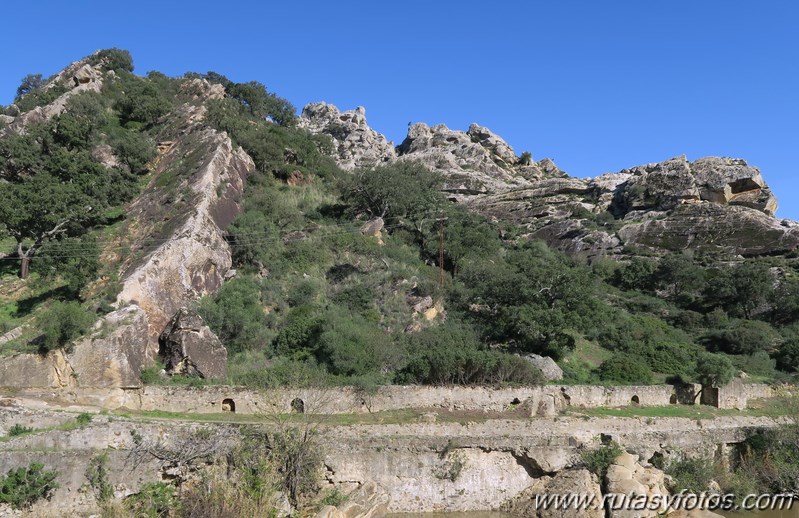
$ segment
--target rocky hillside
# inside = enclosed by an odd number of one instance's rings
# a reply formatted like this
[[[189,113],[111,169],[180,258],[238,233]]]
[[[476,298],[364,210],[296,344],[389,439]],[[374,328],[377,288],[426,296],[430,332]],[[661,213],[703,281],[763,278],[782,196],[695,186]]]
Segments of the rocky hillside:
[[[643,383],[689,381],[718,384],[743,371],[762,380],[786,379],[799,365],[799,269],[795,260],[799,229],[794,222],[775,220],[776,200],[758,169],[736,159],[704,158],[690,163],[684,156],[589,179],[571,178],[550,160],[517,153],[493,132],[474,123],[466,132],[418,123],[410,127],[406,139],[397,147],[367,125],[364,108],[343,112],[325,102],[306,106],[301,112],[257,82],[236,83],[215,72],[172,78],[156,72],[137,76],[129,53],[112,48],[80,60],[49,79],[26,76],[14,104],[3,109],[0,133],[0,354],[0,385],[70,390],[82,387],[134,388],[146,383],[230,383],[256,386],[350,383],[368,389],[381,384],[533,384],[564,376],[567,382]]]
[[[691,249],[730,255],[752,256],[782,254],[792,251],[799,245],[799,230],[795,222],[775,219],[777,201],[758,169],[739,159],[709,157],[690,162],[683,156],[588,179],[569,177],[549,159],[533,162],[529,154],[518,155],[506,142],[486,128],[473,123],[466,132],[452,130],[443,125],[429,126],[422,123],[412,125],[405,140],[395,148],[366,124],[364,108],[341,113],[335,106],[319,103],[306,106],[300,119],[301,127],[333,137],[338,164],[347,170],[394,162],[416,162],[443,175],[445,179],[442,189],[449,197],[492,219],[510,222],[524,230],[527,237],[544,240],[553,246],[572,254],[619,257]]]

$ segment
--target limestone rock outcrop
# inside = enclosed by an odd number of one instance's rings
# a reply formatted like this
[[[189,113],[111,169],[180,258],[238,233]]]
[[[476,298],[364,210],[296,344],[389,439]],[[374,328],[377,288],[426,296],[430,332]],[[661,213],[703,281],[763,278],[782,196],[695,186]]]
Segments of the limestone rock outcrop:
[[[89,387],[122,388],[133,388],[141,386],[141,371],[150,364],[144,347],[149,333],[148,318],[144,311],[136,305],[129,305],[107,315],[95,326],[95,330],[91,335],[76,342],[71,353],[67,354],[67,361],[75,377],[74,381],[77,385]]]
[[[298,126],[304,128],[313,133],[321,133],[331,136],[339,166],[346,170],[351,170],[364,167],[371,167],[393,160],[396,156],[393,144],[366,124],[365,108],[359,107],[354,110],[342,112],[336,107],[330,104],[320,102],[305,106],[298,121]]]
[[[72,64],[54,77],[43,89],[52,88],[58,85],[70,88],[51,103],[44,106],[40,106],[21,114],[10,120],[6,119],[6,123],[12,131],[23,132],[26,125],[47,121],[64,111],[67,102],[72,96],[84,92],[100,92],[103,85],[103,76],[99,66],[89,66],[87,58]]]
[[[618,456],[608,468],[605,478],[607,493],[632,497],[647,497],[651,503],[669,494],[666,485],[666,476],[661,470],[650,466],[646,467],[638,462],[638,456],[625,452]],[[610,518],[646,518],[658,516],[667,509],[631,509],[629,505],[610,505]]]
[[[684,155],[656,164],[650,164],[623,171],[619,174],[629,175],[623,189],[618,191],[617,208],[627,212],[634,210],[669,210],[683,203],[694,203],[705,201],[723,205],[739,205],[752,208],[773,216],[777,208],[777,201],[766,184],[757,168],[749,166],[744,160],[718,157],[704,157],[690,164]]]
[[[654,254],[689,248],[732,255],[748,256],[790,252],[799,246],[795,224],[773,218],[778,203],[757,169],[738,159],[709,157],[690,162],[683,156],[658,163],[627,169],[615,174],[606,174],[593,179],[551,178],[538,181],[532,187],[473,198],[468,204],[472,209],[496,220],[510,221],[527,230],[531,238],[542,239],[568,253],[592,256],[603,255],[616,256],[633,255],[641,251]]]
[[[416,123],[410,127],[406,138],[397,148],[398,160],[416,162],[443,176],[444,180],[443,191],[455,199],[462,200],[474,196],[506,191],[531,185],[531,179],[543,174],[538,164],[522,166],[517,170],[513,167],[521,162],[508,144],[485,128],[473,124],[468,132],[452,130],[442,124],[431,127],[423,123]]]
[[[597,478],[586,469],[567,469],[557,473],[554,477],[545,476],[537,479],[529,489],[503,506],[503,510],[517,516],[528,518],[604,518],[605,512],[601,505],[602,499],[601,491]],[[567,495],[571,494],[577,495],[594,496],[595,500],[587,509],[557,509],[553,506],[536,506],[536,495]]]
[[[165,361],[168,373],[195,376],[205,379],[218,379],[225,378],[227,373],[227,351],[216,335],[205,324],[201,316],[195,312],[186,308],[181,308],[175,315],[160,336],[160,355]]]
[[[387,513],[390,501],[390,496],[381,489],[378,485],[373,482],[366,482],[348,494],[346,502],[337,507],[328,505],[323,507],[313,518],[374,518],[382,516]]]
[[[382,137],[366,125],[363,109],[341,113],[332,105],[319,103],[306,106],[299,124],[312,132],[330,135],[335,145],[334,158],[346,169],[395,161],[410,161],[419,163],[444,177],[442,190],[450,198],[495,221],[506,221],[521,227],[530,239],[541,239],[568,253],[590,257],[607,256],[621,258],[640,253],[657,254],[693,247],[732,256],[784,253],[799,247],[794,223],[774,219],[777,201],[758,169],[740,159],[708,157],[691,162],[684,156],[586,179],[569,177],[549,159],[534,162],[528,152],[519,157],[506,142],[485,127],[473,123],[467,132],[452,130],[441,124],[432,126],[422,123],[410,125],[406,139],[394,151]]]
[[[0,378],[4,387],[64,389],[82,386],[101,388],[136,388],[141,386],[141,371],[148,363],[144,346],[148,337],[148,317],[137,305],[129,305],[106,315],[96,322],[90,334],[71,345],[69,352],[59,349],[51,351],[45,355],[28,353],[11,356],[0,363]]]
[[[118,304],[136,303],[145,311],[149,319],[150,333],[147,348],[149,357],[153,359],[158,351],[158,336],[178,310],[204,295],[216,291],[221,285],[232,263],[230,248],[222,230],[241,210],[241,198],[246,177],[255,168],[252,159],[241,149],[234,146],[226,134],[207,129],[199,129],[182,136],[161,158],[151,184],[128,211],[130,233],[133,240],[131,258],[122,270],[122,289],[117,298]],[[176,178],[177,187],[171,190],[159,185],[159,175],[176,175],[181,171],[185,176]],[[184,166],[186,156],[198,157],[184,172],[176,169]],[[151,243],[153,235],[161,235],[154,247]],[[145,255],[136,259],[138,249]]]

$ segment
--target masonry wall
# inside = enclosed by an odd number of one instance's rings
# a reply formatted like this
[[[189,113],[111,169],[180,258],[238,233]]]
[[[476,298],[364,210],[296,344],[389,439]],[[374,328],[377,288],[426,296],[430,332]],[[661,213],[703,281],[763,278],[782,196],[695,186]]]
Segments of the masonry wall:
[[[416,408],[435,410],[500,412],[513,408],[523,408],[533,416],[552,416],[568,406],[583,408],[635,406],[647,407],[696,403],[700,387],[693,385],[676,387],[669,385],[634,386],[547,385],[538,387],[499,388],[471,387],[385,386],[373,394],[346,387],[319,389],[275,389],[263,391],[228,386],[188,387],[166,386],[146,386],[140,389],[98,389],[78,388],[61,391],[14,390],[13,398],[29,398],[32,405],[46,405],[45,401],[58,401],[59,405],[94,406],[106,408],[191,413],[218,413],[229,411],[245,414],[267,414],[296,412],[300,409],[307,413],[328,414],[380,412]],[[749,399],[774,396],[770,386],[759,384],[744,384],[739,381],[721,389],[712,404],[725,408],[745,408]]]

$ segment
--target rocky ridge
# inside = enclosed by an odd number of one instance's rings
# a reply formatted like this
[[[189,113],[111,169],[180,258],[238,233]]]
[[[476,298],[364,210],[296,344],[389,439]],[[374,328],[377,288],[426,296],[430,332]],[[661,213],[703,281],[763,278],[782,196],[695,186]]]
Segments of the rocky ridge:
[[[177,108],[170,125],[170,139],[159,143],[159,155],[152,165],[152,177],[144,192],[128,208],[125,223],[115,239],[108,243],[101,256],[104,263],[120,263],[120,289],[115,305],[117,309],[97,322],[91,335],[76,342],[70,353],[57,350],[46,355],[20,354],[7,358],[2,367],[3,385],[9,387],[73,388],[81,386],[131,388],[141,387],[141,370],[151,365],[159,352],[159,337],[176,314],[183,308],[204,295],[215,292],[223,283],[232,263],[231,251],[222,231],[242,209],[241,203],[245,179],[254,168],[253,160],[225,134],[208,128],[202,121],[206,111],[205,102],[225,95],[222,87],[198,79],[186,82],[180,95],[187,101]],[[114,72],[103,72],[99,66],[91,67],[84,60],[75,63],[56,76],[48,85],[65,84],[74,86],[51,104],[20,114],[7,128],[12,131],[24,131],[24,126],[57,115],[71,95],[88,90],[99,91],[104,81],[114,81]],[[181,352],[197,351],[197,340],[209,345],[205,377],[218,377],[226,372],[217,359],[227,357],[224,348],[206,326],[190,326],[189,336],[176,339]],[[204,363],[199,357],[182,359],[190,364]],[[129,249],[131,253],[122,256],[119,249]],[[116,160],[109,154],[107,161]]]
[[[593,257],[602,256],[625,257],[642,253],[655,254],[690,248],[732,256],[755,256],[790,252],[799,246],[799,228],[795,222],[776,219],[777,201],[758,168],[751,166],[741,159],[707,157],[691,162],[684,156],[589,178],[571,178],[548,159],[534,162],[527,152],[519,157],[506,142],[486,128],[473,123],[467,132],[452,130],[443,125],[429,126],[420,122],[410,126],[406,139],[394,149],[385,138],[367,125],[363,108],[343,113],[331,105],[320,103],[307,106],[300,119],[301,126],[312,132],[329,134],[337,145],[335,157],[345,170],[403,161],[416,162],[444,176],[443,191],[451,198],[494,220],[506,221],[521,227],[529,238],[542,239],[565,252]]]

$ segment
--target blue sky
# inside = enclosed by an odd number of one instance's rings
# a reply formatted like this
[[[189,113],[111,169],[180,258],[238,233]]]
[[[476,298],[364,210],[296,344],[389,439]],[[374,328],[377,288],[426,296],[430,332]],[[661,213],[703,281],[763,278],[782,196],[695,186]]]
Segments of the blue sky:
[[[747,2],[735,0],[669,1],[511,1],[499,3],[463,1],[347,2],[284,1],[280,2],[108,2],[76,1],[9,2],[2,7],[0,103],[10,103],[21,78],[28,73],[51,74],[99,48],[120,47],[132,51],[138,74],[155,69],[174,76],[187,71],[218,71],[237,81],[258,80],[299,107],[322,99],[345,109],[365,105],[369,124],[399,144],[410,122],[442,123],[463,130],[476,121],[504,137],[519,152],[530,150],[535,159],[550,157],[563,169],[575,176],[590,176],[685,154],[692,160],[707,155],[740,157],[759,167],[780,201],[779,216],[799,220],[799,176],[795,174],[799,144],[799,4],[791,1]]]

